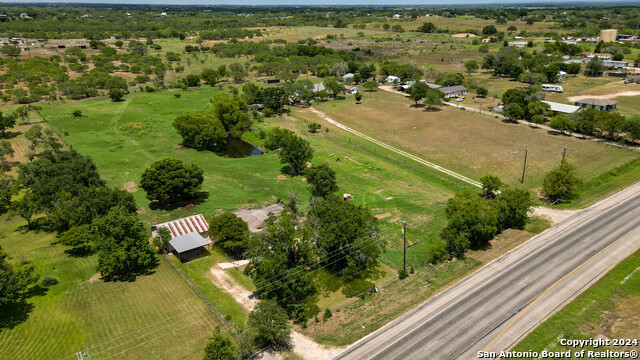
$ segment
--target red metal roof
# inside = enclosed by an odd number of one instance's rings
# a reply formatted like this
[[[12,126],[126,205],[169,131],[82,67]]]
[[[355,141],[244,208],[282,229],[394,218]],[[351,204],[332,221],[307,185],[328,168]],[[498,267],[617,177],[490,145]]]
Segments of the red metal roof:
[[[208,231],[209,227],[208,224],[202,214],[192,216],[183,218],[160,224],[154,226],[157,228],[163,227],[168,229],[173,237],[175,237],[195,232],[202,233]]]

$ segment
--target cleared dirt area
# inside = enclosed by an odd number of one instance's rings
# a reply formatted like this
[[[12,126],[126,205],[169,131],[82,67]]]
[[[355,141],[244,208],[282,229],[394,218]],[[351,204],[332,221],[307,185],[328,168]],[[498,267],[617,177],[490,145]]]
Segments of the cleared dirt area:
[[[580,100],[589,98],[602,99],[613,99],[617,97],[630,96],[636,96],[640,95],[640,91],[622,91],[624,92],[612,93],[614,94],[600,95],[586,95],[574,96],[567,98],[568,100],[572,102]]]

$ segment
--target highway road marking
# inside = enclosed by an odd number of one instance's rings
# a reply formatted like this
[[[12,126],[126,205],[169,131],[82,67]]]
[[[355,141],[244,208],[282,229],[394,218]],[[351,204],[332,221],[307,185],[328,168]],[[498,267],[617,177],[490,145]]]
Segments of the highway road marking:
[[[621,239],[625,237],[632,232],[640,228],[640,225],[625,234],[597,253],[575,268],[570,272],[557,281],[548,288],[532,301],[525,309],[520,312],[516,318],[511,321],[512,322],[500,332],[481,352],[486,352],[490,346],[504,334],[526,311],[544,295],[569,276],[578,270],[598,256],[617,243]],[[474,359],[475,360],[479,359],[477,355]]]

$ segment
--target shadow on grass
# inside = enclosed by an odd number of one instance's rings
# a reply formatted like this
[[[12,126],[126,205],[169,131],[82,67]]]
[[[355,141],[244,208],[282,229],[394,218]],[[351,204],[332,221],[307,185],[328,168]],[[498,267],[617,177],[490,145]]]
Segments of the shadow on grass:
[[[64,251],[68,256],[76,258],[84,258],[89,256],[93,254],[94,253],[92,248],[88,245],[83,245],[85,246],[80,246],[71,248]]]
[[[102,277],[103,281],[108,282],[135,282],[138,277],[142,276],[146,276],[153,275],[158,267],[159,263],[157,256],[154,256],[152,262],[147,266],[143,268],[132,270],[111,275]]]
[[[28,319],[30,312],[34,309],[34,305],[26,302],[25,300],[15,302],[11,302],[0,305],[0,331],[4,329],[12,329],[18,325],[24,322]]]
[[[171,211],[179,208],[183,208],[194,207],[203,204],[210,196],[208,192],[204,191],[199,191],[194,198],[169,204],[156,201],[149,202],[149,208],[152,210],[160,210]]]
[[[0,136],[0,140],[12,139],[20,135],[23,132],[15,131],[6,131],[5,134],[1,135]]]
[[[439,107],[428,107],[423,110],[425,112],[439,112],[443,110]]]

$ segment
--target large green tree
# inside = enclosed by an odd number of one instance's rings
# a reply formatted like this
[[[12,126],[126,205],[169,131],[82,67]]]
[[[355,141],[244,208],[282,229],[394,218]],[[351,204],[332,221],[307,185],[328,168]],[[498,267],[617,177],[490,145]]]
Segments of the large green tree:
[[[543,180],[543,184],[542,192],[549,202],[554,203],[567,201],[577,197],[583,183],[577,172],[576,167],[564,160],[559,168],[553,170],[546,174]]]
[[[143,172],[141,179],[140,185],[147,193],[147,199],[158,201],[163,204],[170,204],[185,200],[193,199],[199,190],[203,182],[204,178],[203,172],[196,164],[185,165],[181,160],[167,158],[155,162]]]
[[[205,348],[204,353],[203,360],[237,360],[237,350],[233,344],[230,338],[221,334],[218,329],[210,339]]]
[[[261,300],[248,316],[248,324],[254,337],[255,344],[261,347],[268,346],[272,346],[278,349],[291,347],[291,327],[286,313],[275,301],[267,300]]]
[[[15,267],[10,264],[6,253],[0,246],[0,305],[7,303],[21,300],[26,296],[29,289],[37,282],[37,278],[34,273],[34,269],[32,265],[24,265]]]
[[[147,232],[135,213],[131,214],[124,206],[115,206],[106,215],[96,219],[92,227],[96,237],[96,247],[98,251],[98,271],[106,278],[116,278],[139,274],[150,268],[155,262],[154,250],[149,243]]]
[[[359,277],[368,269],[375,265],[384,245],[379,233],[377,219],[373,216],[368,208],[356,205],[350,201],[345,201],[336,195],[332,195],[315,203],[309,213],[309,226],[321,255],[326,256],[323,260],[326,266],[347,278]]]
[[[5,115],[1,112],[0,113],[0,136],[4,136],[5,135],[7,130],[12,128],[15,126],[16,122],[16,118],[13,114]]]
[[[248,247],[249,230],[247,224],[240,218],[234,214],[227,211],[212,218],[209,223],[209,234],[212,240],[226,250],[234,254],[240,254]]]
[[[184,145],[199,150],[219,150],[225,147],[227,134],[220,120],[214,116],[209,114],[190,113],[179,115],[173,122],[173,126],[182,137]]]
[[[427,84],[420,81],[416,81],[408,90],[410,100],[414,101],[415,106],[426,97],[429,87]]]
[[[250,128],[251,124],[251,119],[248,113],[248,108],[246,103],[240,96],[223,93],[220,93],[215,95],[211,101],[213,108],[213,114],[222,124],[224,128],[231,136],[240,137],[244,131]]]
[[[300,175],[305,171],[306,165],[313,157],[313,150],[308,141],[294,134],[290,134],[282,139],[282,145],[279,153],[280,163],[287,165],[287,171],[293,175]]]
[[[325,163],[320,165],[314,166],[307,170],[307,182],[309,186],[309,190],[312,196],[324,198],[331,194],[335,193],[338,189],[335,171],[327,164]]]

